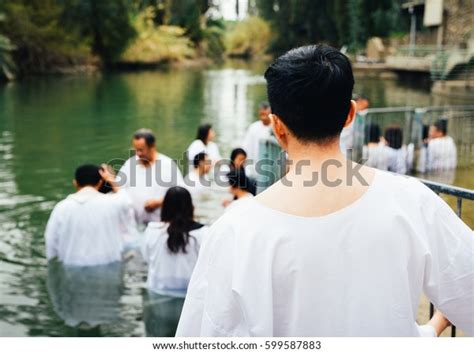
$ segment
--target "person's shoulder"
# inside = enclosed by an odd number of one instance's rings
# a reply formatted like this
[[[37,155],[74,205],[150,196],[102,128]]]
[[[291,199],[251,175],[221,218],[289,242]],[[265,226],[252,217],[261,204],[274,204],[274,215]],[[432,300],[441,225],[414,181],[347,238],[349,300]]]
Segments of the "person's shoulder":
[[[385,191],[382,197],[386,198],[389,194],[401,203],[401,206],[412,207],[431,207],[432,205],[442,201],[434,192],[421,181],[414,177],[378,170],[377,173],[378,182],[381,188],[379,189]]]
[[[199,148],[205,145],[204,144],[200,139],[196,139],[192,141],[188,148],[188,150],[195,148]]]
[[[255,198],[250,198],[244,202],[242,200],[232,201],[236,204],[222,215],[210,228],[211,232],[215,232],[215,229],[221,230],[227,233],[234,231],[241,226],[243,222],[246,223],[252,222],[252,219],[258,220],[259,216],[259,209],[256,204]]]
[[[52,210],[51,215],[52,217],[57,216],[55,217],[61,216],[66,213],[74,207],[76,203],[74,202],[70,196],[74,194],[70,195],[56,203]]]
[[[248,130],[248,132],[252,132],[256,131],[260,128],[262,124],[260,120],[258,120],[253,122],[249,125]]]
[[[175,164],[175,160],[170,157],[164,154],[160,153],[158,155],[158,159],[157,159],[160,163],[171,164]]]
[[[147,238],[151,236],[155,237],[159,236],[163,234],[167,231],[168,225],[164,222],[149,222],[146,228],[144,233]]]

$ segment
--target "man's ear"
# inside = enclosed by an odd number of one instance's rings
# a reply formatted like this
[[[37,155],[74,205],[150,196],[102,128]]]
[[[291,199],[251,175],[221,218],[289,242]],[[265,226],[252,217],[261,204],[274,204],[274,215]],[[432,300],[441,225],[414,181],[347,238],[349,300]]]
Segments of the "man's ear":
[[[75,179],[74,178],[72,183],[75,189],[78,190],[79,188],[79,186],[76,180],[77,179]]]
[[[281,120],[277,115],[273,114],[270,115],[272,122],[273,132],[281,147],[285,150],[287,149],[288,141],[288,135],[289,131],[287,127]]]
[[[348,127],[354,120],[357,112],[357,103],[353,100],[351,100],[350,107],[350,109],[344,125],[344,128]]]

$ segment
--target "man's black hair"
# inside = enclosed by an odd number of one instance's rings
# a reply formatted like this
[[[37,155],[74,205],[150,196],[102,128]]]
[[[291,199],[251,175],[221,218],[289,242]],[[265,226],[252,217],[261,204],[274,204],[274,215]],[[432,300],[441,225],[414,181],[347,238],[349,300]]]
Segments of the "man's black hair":
[[[324,143],[338,136],[342,130],[351,106],[351,101],[354,84],[354,78],[350,61],[347,57],[336,49],[325,45],[312,45],[293,49],[275,60],[265,72],[268,96],[273,114],[277,115],[286,125],[296,137],[302,141]]]
[[[99,183],[102,178],[99,171],[101,167],[97,165],[90,164],[86,164],[78,167],[75,172],[75,178],[77,185],[81,187],[88,186],[95,186]]]
[[[435,128],[439,131],[444,135],[447,135],[447,126],[448,124],[447,119],[438,119],[434,124]]]
[[[207,156],[207,154],[203,152],[196,154],[195,157],[193,159],[193,164],[194,168],[198,168],[201,161],[205,161]]]
[[[152,147],[155,145],[156,141],[155,135],[153,134],[152,130],[143,128],[138,130],[134,133],[133,138],[137,140],[142,139],[144,139],[146,144],[148,147]]]

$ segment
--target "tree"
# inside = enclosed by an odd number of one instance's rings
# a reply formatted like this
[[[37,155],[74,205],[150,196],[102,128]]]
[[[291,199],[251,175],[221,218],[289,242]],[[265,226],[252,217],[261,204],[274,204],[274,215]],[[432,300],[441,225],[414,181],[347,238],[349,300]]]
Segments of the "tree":
[[[63,22],[67,28],[74,30],[78,29],[81,36],[89,39],[91,43],[92,52],[100,57],[106,66],[115,62],[126,48],[129,42],[136,34],[133,26],[131,22],[132,1],[128,0],[61,0],[64,5]]]
[[[12,52],[15,48],[7,37],[0,35],[0,81],[4,79],[11,80],[14,78],[14,73],[15,67],[12,56]],[[5,18],[3,14],[0,14],[0,21],[3,22]]]
[[[68,31],[61,25],[60,21],[63,8],[54,0],[3,0],[0,10],[5,14],[4,21],[0,23],[0,33],[7,34],[10,41],[16,48],[12,55],[21,73],[28,72],[42,72],[47,71],[55,67],[68,65],[85,60],[88,54],[88,48],[73,31]]]

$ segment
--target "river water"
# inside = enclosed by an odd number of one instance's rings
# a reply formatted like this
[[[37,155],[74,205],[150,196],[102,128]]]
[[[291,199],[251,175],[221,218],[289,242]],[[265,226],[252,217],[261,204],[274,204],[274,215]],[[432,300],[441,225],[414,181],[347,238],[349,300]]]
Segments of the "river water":
[[[262,73],[266,64],[231,63],[218,68],[101,74],[83,76],[30,78],[0,86],[0,336],[116,336],[173,335],[182,300],[150,295],[145,288],[146,275],[143,269],[130,263],[124,266],[106,266],[95,271],[68,270],[55,263],[48,267],[45,259],[43,233],[49,214],[56,202],[73,192],[72,177],[75,167],[85,162],[100,163],[128,158],[131,135],[138,128],[147,127],[156,131],[158,151],[178,159],[194,137],[197,125],[203,122],[212,122],[217,133],[217,141],[224,156],[239,143],[247,127],[255,118],[258,104],[265,99],[265,87]],[[466,104],[432,96],[424,85],[392,79],[363,78],[358,78],[356,90],[370,96],[372,107],[413,105]],[[474,189],[473,166],[469,161],[457,170],[453,184]],[[222,213],[220,194],[200,216],[205,221],[212,221]],[[474,206],[467,202],[464,206],[464,214],[470,226],[474,226]],[[474,130],[474,118],[462,120],[463,128]],[[83,322],[103,323],[96,328]]]

